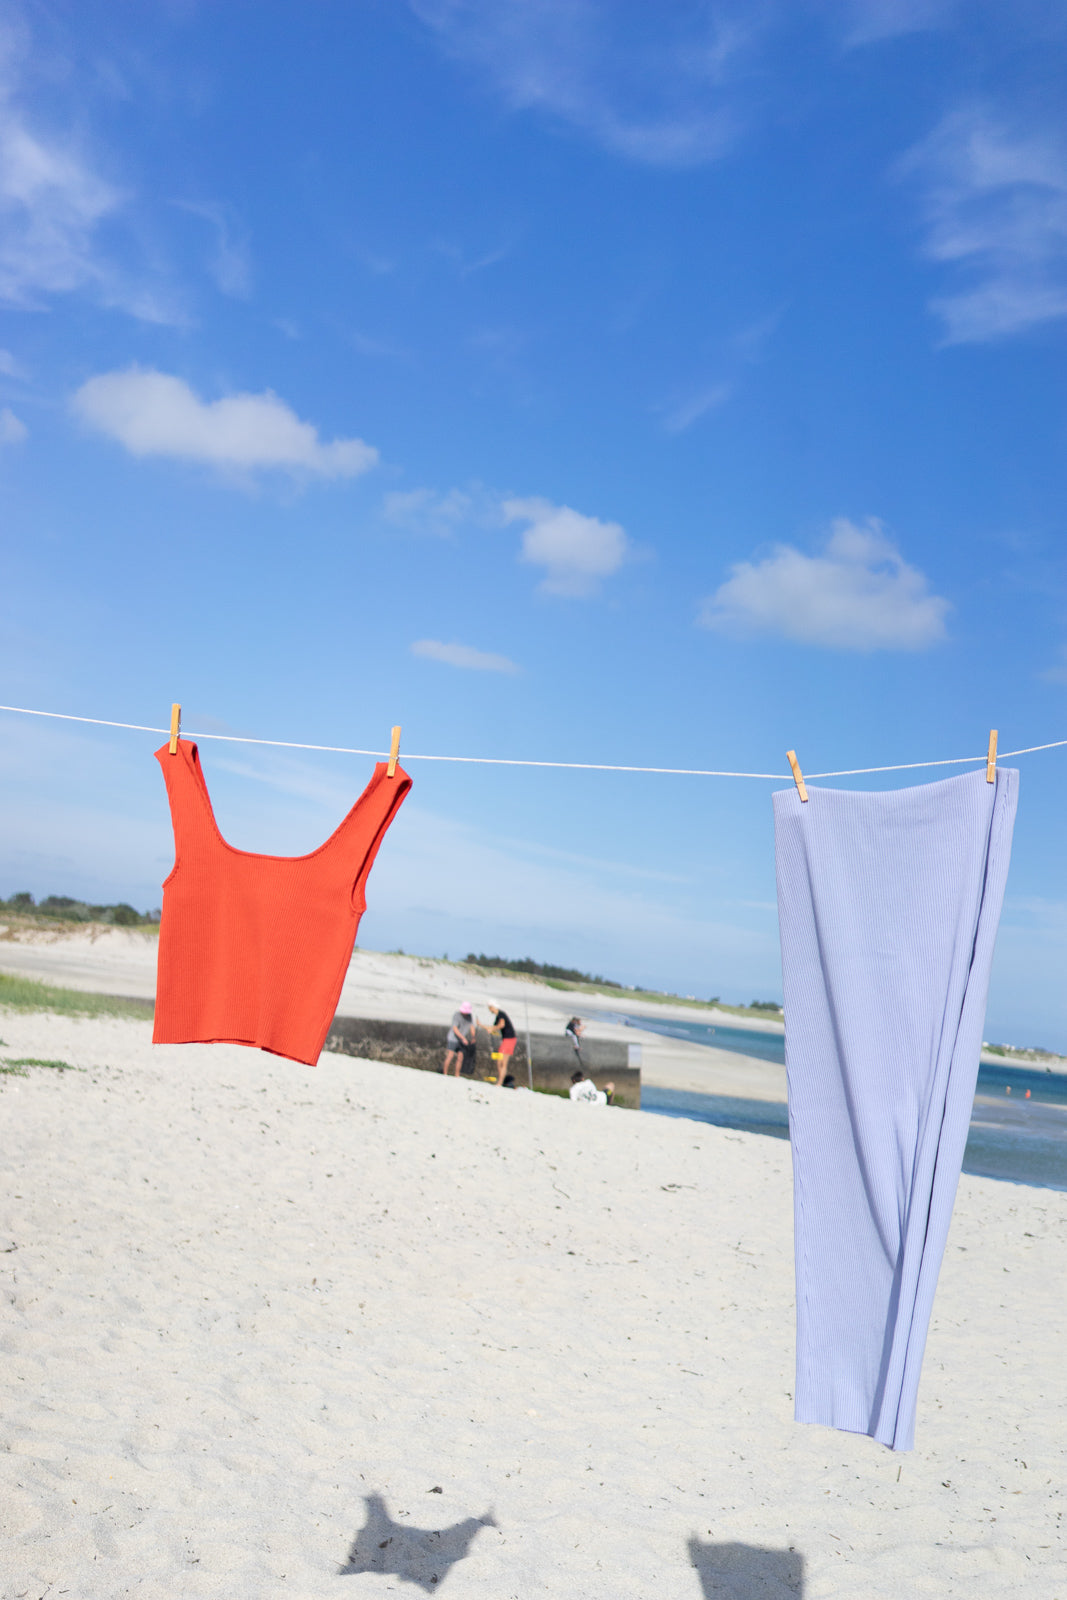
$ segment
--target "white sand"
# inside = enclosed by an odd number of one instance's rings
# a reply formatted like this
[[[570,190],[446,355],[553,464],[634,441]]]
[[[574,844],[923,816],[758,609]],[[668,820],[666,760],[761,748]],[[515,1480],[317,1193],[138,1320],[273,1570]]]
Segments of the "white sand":
[[[86,1070],[0,1078],[2,1398],[0,1596],[82,1600],[360,1596],[446,1593],[475,1600],[628,1600],[632,1597],[977,1597],[1067,1596],[1060,1519],[1067,1389],[1062,1330],[1067,1261],[1067,1195],[963,1178],[928,1347],[914,1454],[791,1422],[793,1336],[789,1151],[783,1142],[328,1056],[313,1070],[235,1047],[150,1047],[148,1024],[30,1016],[0,1012],[1,1056],[61,1058]],[[350,1576],[340,1577],[370,1498],[373,1519]]]

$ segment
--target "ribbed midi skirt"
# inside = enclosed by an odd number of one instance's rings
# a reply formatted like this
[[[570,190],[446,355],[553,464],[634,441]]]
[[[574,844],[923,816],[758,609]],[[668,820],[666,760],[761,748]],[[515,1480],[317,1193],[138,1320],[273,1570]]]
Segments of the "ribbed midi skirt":
[[[777,882],[784,985],[785,1043],[794,1188],[797,1331],[795,1419],[870,1435],[895,1449],[912,1448],[919,1377],[931,1310],[966,1142],[979,1062],[990,968],[1009,862],[1019,774],[999,769],[992,785],[981,770],[933,784],[877,794],[810,788],[804,804],[795,789],[774,794]]]

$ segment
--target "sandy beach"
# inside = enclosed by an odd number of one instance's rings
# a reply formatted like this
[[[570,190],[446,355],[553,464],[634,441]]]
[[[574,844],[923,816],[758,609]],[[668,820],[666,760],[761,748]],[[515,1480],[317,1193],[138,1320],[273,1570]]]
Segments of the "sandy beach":
[[[438,1592],[474,1597],[784,1596],[1064,1596],[1062,1288],[1067,1264],[1067,1195],[963,1177],[927,1350],[915,1453],[898,1457],[869,1441],[791,1422],[793,1331],[789,1149],[784,1143],[687,1122],[601,1109],[326,1054],[314,1070],[236,1047],[151,1047],[148,1023],[2,1013],[0,1059],[62,1060],[77,1071],[36,1068],[1,1078],[4,1484],[0,1499],[3,1599],[63,1593],[84,1600]]]

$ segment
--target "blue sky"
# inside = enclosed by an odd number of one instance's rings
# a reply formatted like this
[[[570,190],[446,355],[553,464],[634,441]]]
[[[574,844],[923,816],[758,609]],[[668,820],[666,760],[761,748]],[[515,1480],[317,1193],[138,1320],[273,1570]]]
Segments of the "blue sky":
[[[317,0],[314,5],[78,2],[0,7],[0,488],[4,547],[0,695],[4,703],[161,726],[178,698],[186,729],[379,749],[400,721],[408,751],[777,772],[792,745],[808,771],[977,754],[996,725],[1005,750],[1067,737],[1067,570],[1064,553],[1067,308],[1067,15],[1039,0],[749,0],[735,5],[624,0]],[[376,865],[360,942],[423,952],[529,954],[634,981],[738,1000],[780,994],[769,783],[412,764],[415,788]],[[65,892],[155,906],[170,859],[169,824],[151,736],[0,715],[0,891]],[[1021,806],[987,1032],[1067,1049],[1067,853],[1063,826],[1067,749],[1021,758]],[[241,847],[296,854],[321,843],[367,780],[370,761],[204,742],[204,767],[224,833]],[[933,771],[854,781],[872,787],[937,778]]]

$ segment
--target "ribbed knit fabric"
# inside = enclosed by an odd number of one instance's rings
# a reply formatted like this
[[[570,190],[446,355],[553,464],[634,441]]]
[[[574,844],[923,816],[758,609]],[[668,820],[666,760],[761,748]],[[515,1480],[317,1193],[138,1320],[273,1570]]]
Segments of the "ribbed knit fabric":
[[[990,785],[983,771],[882,794],[809,788],[805,804],[793,788],[773,795],[784,992],[785,1044],[794,1185],[797,1328],[795,1419],[870,1435],[895,1449],[911,1449],[922,1356],[967,1136],[981,1047],[989,973],[1007,873],[1017,797],[1017,772],[1000,769]]]
[[[365,791],[330,838],[317,850],[300,858],[267,856],[234,849],[220,836],[194,743],[181,740],[173,757],[166,743],[156,753],[166,780],[175,838],[175,865],[164,886],[153,1041],[158,1043],[229,1042],[251,1045],[309,1064],[316,1063],[334,1015],[365,904],[365,885],[383,836],[412,784],[399,766],[392,780],[379,762]]]

